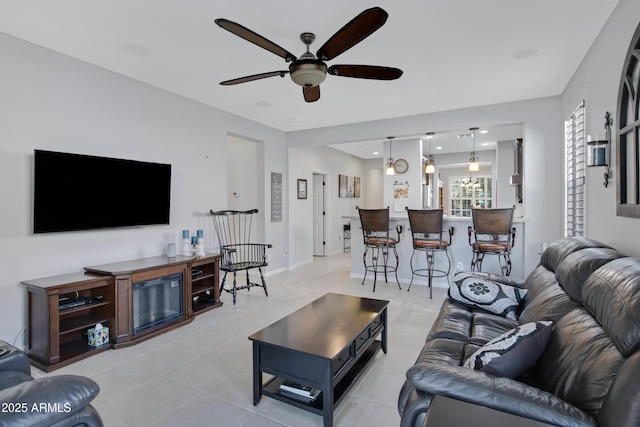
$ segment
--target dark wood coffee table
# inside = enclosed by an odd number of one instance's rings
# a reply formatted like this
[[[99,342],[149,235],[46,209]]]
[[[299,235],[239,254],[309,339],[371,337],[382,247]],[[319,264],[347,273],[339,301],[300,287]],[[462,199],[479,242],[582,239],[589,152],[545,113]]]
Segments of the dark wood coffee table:
[[[379,349],[387,352],[387,308],[389,301],[329,293],[249,337],[253,342],[253,404],[258,405],[262,394],[323,416],[325,427],[333,426],[333,410],[346,395],[365,367]],[[285,379],[321,390],[321,395],[314,401],[302,401],[288,397],[280,392],[280,386]],[[262,373],[275,375],[263,385]],[[380,340],[375,339],[380,334]]]

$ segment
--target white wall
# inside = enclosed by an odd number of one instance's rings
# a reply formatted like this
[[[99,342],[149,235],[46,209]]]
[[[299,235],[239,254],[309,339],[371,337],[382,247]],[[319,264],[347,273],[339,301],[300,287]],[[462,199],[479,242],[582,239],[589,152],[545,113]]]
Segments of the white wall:
[[[518,205],[518,201],[516,198],[516,187],[510,185],[510,177],[514,174],[515,164],[515,141],[499,141],[497,144],[496,158],[497,170],[495,174],[495,196],[498,202],[496,207],[509,207],[513,205]],[[517,209],[515,215],[519,216],[520,209]]]
[[[12,342],[25,325],[25,297],[19,281],[79,271],[85,266],[163,254],[167,243],[179,241],[181,229],[205,229],[206,247],[215,247],[214,231],[207,211],[227,208],[227,167],[226,144],[227,133],[245,136],[266,145],[259,170],[284,172],[286,192],[287,165],[284,133],[221,111],[0,33],[0,51],[3,57],[0,72],[0,197],[3,206],[0,212],[0,338]],[[170,225],[125,229],[33,235],[32,230],[32,192],[33,152],[35,148],[172,164],[172,192]],[[288,245],[288,202],[285,200],[283,223],[267,223],[266,238],[280,254]],[[268,270],[283,269],[288,263],[287,257],[274,257]],[[269,203],[263,201],[262,211],[270,211]],[[270,184],[264,182],[265,192]]]
[[[312,198],[302,199],[297,199],[296,192],[296,185],[297,179],[306,179],[310,190],[314,172],[327,175],[327,187],[325,209],[327,213],[325,222],[326,244],[325,254],[334,254],[343,251],[343,224],[347,221],[341,217],[347,215],[357,215],[355,207],[368,204],[366,197],[368,193],[368,176],[365,172],[365,162],[361,159],[329,147],[328,146],[289,148],[289,166],[290,186],[289,197],[291,205],[291,267],[294,268],[299,265],[312,261],[313,253]],[[361,177],[361,198],[338,198],[338,178],[339,174],[348,175],[351,179],[355,176]]]
[[[634,33],[640,21],[640,2],[636,0],[620,0],[601,32],[562,94],[562,119],[566,118],[581,100],[585,100],[587,134],[593,135],[597,134],[604,135],[604,115],[608,110],[617,121],[617,98],[624,59]],[[604,167],[587,168],[586,229],[587,236],[609,244],[628,255],[640,257],[640,248],[636,238],[630,237],[640,235],[640,219],[616,217],[616,180],[617,172],[613,166],[614,177],[607,189],[603,185]],[[612,148],[612,160],[616,157],[615,142]],[[611,135],[615,141],[615,124]]]
[[[364,166],[365,170],[362,176],[366,176],[366,185],[361,192],[364,196],[359,207],[367,209],[372,209],[384,206],[384,187],[383,182],[384,180],[383,159],[372,159],[364,161]]]

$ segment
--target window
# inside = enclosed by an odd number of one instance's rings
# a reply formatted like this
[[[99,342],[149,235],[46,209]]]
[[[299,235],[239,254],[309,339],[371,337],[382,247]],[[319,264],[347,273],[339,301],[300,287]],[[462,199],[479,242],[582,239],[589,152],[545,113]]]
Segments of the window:
[[[617,174],[617,216],[640,218],[640,103],[639,99],[640,81],[640,25],[638,25],[628,50],[621,77],[618,96],[618,108],[616,128],[617,134],[616,158]]]
[[[585,109],[584,100],[565,122],[565,181],[566,185],[565,200],[565,237],[584,236],[584,206],[585,184]]]
[[[450,196],[451,200],[450,213],[453,216],[471,217],[471,209],[475,207],[482,208],[492,208],[492,180],[490,176],[478,176],[476,177],[451,177],[449,181]]]

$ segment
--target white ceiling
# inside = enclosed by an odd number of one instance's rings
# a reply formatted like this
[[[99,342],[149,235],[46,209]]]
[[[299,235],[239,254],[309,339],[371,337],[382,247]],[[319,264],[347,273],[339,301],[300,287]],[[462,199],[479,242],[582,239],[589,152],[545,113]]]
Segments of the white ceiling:
[[[374,2],[330,0],[314,3],[289,0],[188,0],[120,0],[98,1],[76,0],[0,0],[0,31],[178,94],[284,131],[291,131],[556,95],[561,93],[615,6],[618,0],[381,0]],[[301,88],[295,85],[288,76],[270,78],[234,86],[219,86],[219,81],[288,68],[284,60],[218,27],[213,19],[225,18],[243,25],[299,56],[305,51],[298,37],[303,31],[316,33],[313,53],[336,31],[363,10],[378,5],[390,13],[386,24],[367,39],[327,64],[366,64],[398,67],[404,71],[403,77],[394,81],[377,81],[329,76],[321,86],[321,100],[310,104],[303,101]],[[538,54],[522,59],[513,57],[532,49]]]

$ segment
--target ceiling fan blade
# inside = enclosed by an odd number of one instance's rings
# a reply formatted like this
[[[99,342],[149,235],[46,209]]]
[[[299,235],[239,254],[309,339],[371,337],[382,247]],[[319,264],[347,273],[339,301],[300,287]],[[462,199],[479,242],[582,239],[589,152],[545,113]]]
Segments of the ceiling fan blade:
[[[366,38],[378,29],[385,23],[388,16],[387,12],[377,6],[364,11],[357,16],[339,30],[328,40],[324,44],[317,52],[316,56],[320,59],[325,61],[333,59]]]
[[[364,65],[333,65],[327,69],[329,74],[337,76],[367,79],[386,80],[391,80],[398,79],[403,73],[403,71],[397,68],[380,66]]]
[[[283,48],[260,35],[245,27],[232,21],[220,18],[215,20],[215,23],[221,27],[242,38],[275,54],[283,58],[288,62],[296,60],[296,56],[289,52]]]
[[[309,103],[317,101],[320,97],[320,86],[318,85],[319,86],[307,87],[303,87],[303,94],[305,101]]]
[[[269,72],[247,76],[239,78],[229,80],[221,82],[220,85],[233,85],[252,81],[271,77],[276,76],[284,77],[284,75],[290,72],[287,70],[277,71]]]

